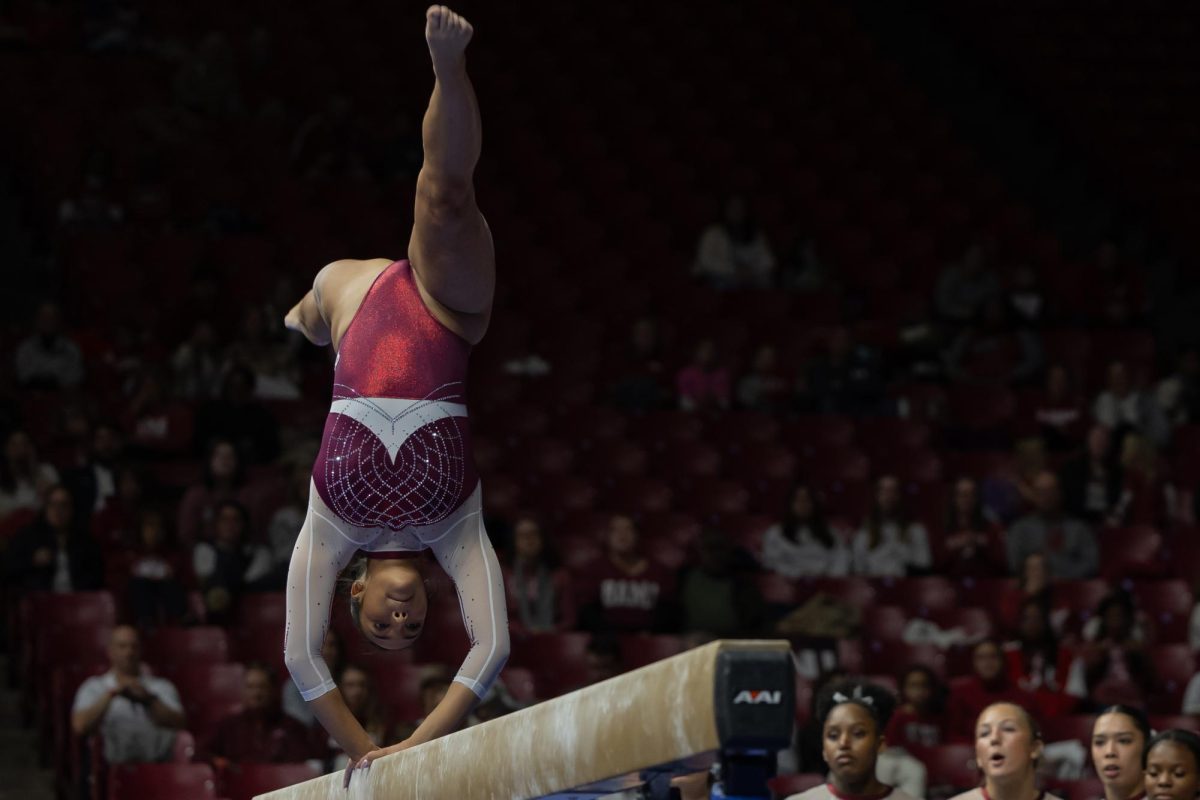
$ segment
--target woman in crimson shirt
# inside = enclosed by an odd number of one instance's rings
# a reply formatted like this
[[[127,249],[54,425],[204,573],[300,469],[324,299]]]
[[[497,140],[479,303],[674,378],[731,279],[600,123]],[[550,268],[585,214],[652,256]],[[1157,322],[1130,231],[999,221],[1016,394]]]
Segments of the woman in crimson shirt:
[[[945,688],[931,669],[922,665],[909,667],[902,675],[899,682],[900,706],[893,715],[886,729],[885,738],[889,746],[901,747],[920,758],[920,750],[939,746],[945,739]]]
[[[1074,653],[1060,644],[1053,630],[1045,604],[1038,599],[1030,598],[1022,603],[1018,628],[1018,638],[1004,646],[1008,678],[1017,687],[1033,694],[1036,703],[1033,709],[1041,719],[1072,713],[1077,703],[1076,699],[1066,694],[1065,689]]]
[[[1006,674],[1002,648],[996,641],[988,639],[975,645],[972,655],[973,675],[956,679],[951,682],[947,713],[948,735],[951,741],[970,742],[974,740],[974,728],[976,720],[983,710],[996,703],[1012,703],[1028,709],[1036,706],[1033,695],[1013,683]]]

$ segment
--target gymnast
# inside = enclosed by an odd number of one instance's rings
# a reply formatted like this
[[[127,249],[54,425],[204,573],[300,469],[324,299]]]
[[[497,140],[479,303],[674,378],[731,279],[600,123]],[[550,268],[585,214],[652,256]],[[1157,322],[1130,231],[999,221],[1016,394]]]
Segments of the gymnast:
[[[1022,706],[1007,702],[998,702],[984,708],[975,722],[975,762],[984,777],[982,786],[956,796],[951,800],[1062,800],[1051,793],[1037,790],[1036,771],[1043,754],[1043,738],[1039,728],[1030,713]]]
[[[424,163],[418,178],[408,260],[339,260],[319,271],[312,288],[288,314],[284,323],[321,347],[330,343],[335,351],[333,399],[311,479],[308,510],[289,567],[286,596],[285,664],[315,716],[351,759],[345,776],[381,756],[435,739],[455,729],[495,680],[510,652],[501,570],[481,520],[481,489],[472,456],[464,401],[468,354],[488,327],[494,291],[494,252],[490,232],[476,205],[472,177],[481,149],[481,126],[474,92],[466,72],[465,51],[474,31],[466,20],[443,6],[432,6],[426,13],[426,36],[436,81],[423,124]],[[386,748],[373,741],[348,709],[320,653],[339,576],[349,585],[350,609],[356,625],[369,642],[387,651],[409,648],[424,630],[428,599],[420,553],[427,548],[454,582],[471,648],[444,699],[406,740]]]

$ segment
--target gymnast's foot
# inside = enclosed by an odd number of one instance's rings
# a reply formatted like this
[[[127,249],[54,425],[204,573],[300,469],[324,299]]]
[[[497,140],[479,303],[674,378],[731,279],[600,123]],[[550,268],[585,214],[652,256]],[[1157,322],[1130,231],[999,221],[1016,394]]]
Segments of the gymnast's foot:
[[[465,18],[442,5],[434,5],[427,10],[426,37],[432,59],[435,75],[445,75],[463,66],[465,50],[473,35],[473,27]]]

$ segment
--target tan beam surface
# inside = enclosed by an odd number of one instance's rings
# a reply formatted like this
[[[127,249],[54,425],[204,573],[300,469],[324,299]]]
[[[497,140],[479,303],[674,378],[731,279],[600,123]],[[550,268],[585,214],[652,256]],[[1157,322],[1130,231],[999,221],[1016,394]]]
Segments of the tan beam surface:
[[[376,761],[368,771],[356,773],[348,794],[339,772],[258,797],[263,800],[527,800],[716,750],[718,746],[714,691],[717,656],[724,651],[767,650],[788,651],[786,642],[726,640],[714,642],[653,664]]]

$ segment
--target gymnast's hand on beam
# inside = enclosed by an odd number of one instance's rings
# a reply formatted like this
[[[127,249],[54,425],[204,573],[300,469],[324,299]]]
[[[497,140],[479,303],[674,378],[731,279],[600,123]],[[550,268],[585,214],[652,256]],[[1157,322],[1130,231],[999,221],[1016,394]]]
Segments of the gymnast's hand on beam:
[[[394,745],[384,748],[380,748],[372,750],[356,762],[352,761],[348,763],[345,774],[344,781],[344,788],[349,788],[351,777],[355,769],[367,769],[373,761],[384,756],[407,749],[414,745],[411,741],[407,739]]]

